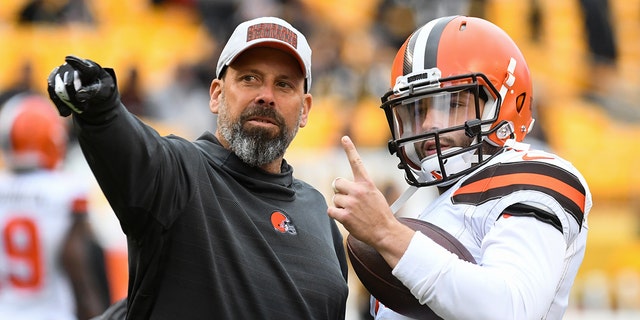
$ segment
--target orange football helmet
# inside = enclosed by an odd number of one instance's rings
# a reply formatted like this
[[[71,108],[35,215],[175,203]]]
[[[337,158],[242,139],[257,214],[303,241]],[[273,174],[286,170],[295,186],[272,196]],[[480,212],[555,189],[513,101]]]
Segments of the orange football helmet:
[[[385,111],[392,135],[389,145],[390,152],[397,155],[401,161],[400,167],[405,170],[408,184],[419,186],[451,184],[478,165],[487,161],[493,154],[483,154],[483,142],[500,147],[509,145],[508,141],[522,141],[533,125],[531,105],[532,97],[532,83],[529,69],[522,53],[506,32],[490,22],[480,18],[461,16],[450,16],[432,20],[412,33],[400,48],[393,62],[391,73],[391,90],[383,96],[381,106]],[[463,132],[470,141],[470,145],[454,146],[446,137],[458,131]],[[427,128],[426,119],[437,113],[442,114],[437,126],[430,123]],[[468,111],[460,112],[460,106]]]
[[[31,94],[18,94],[7,101],[0,112],[0,139],[2,143],[3,153],[6,159],[5,163],[11,168],[16,170],[34,168],[40,168],[53,169],[57,167],[65,155],[68,136],[67,127],[50,101],[39,95]]]

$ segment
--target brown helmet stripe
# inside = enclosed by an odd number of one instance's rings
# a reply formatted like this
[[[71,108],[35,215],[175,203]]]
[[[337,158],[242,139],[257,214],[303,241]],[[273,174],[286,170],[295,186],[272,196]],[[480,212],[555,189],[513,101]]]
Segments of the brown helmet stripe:
[[[451,16],[449,17],[445,17],[437,20],[437,23],[433,27],[429,35],[428,41],[426,42],[427,46],[425,49],[424,64],[423,68],[428,69],[433,68],[437,66],[437,58],[438,48],[442,34],[444,30],[450,21],[457,17],[455,16]]]
[[[403,66],[403,75],[406,75],[413,72],[413,71],[429,69],[437,66],[437,55],[440,38],[448,23],[457,16],[451,16],[449,17],[444,17],[430,22],[414,32],[410,37],[407,47],[404,53]],[[416,48],[416,43],[423,42],[427,46],[424,48]],[[427,36],[427,41],[418,41],[419,38],[423,38]],[[423,53],[423,57],[414,57],[418,53]]]
[[[406,75],[410,73],[411,73],[413,64],[413,54],[417,38],[419,38],[417,36],[424,27],[424,26],[418,30],[410,35],[410,38],[407,46],[404,53],[403,64],[403,70],[402,75]]]

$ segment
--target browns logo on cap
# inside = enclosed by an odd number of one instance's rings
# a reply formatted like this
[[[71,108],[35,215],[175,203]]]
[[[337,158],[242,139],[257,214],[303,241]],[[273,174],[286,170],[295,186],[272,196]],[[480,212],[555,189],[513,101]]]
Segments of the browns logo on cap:
[[[262,24],[253,25],[248,28],[247,35],[247,42],[259,39],[270,38],[279,40],[288,43],[295,48],[297,48],[297,36],[295,32],[281,25],[272,23],[260,23]]]
[[[243,22],[238,25],[227,42],[221,53],[217,64],[216,73],[216,78],[221,78],[224,70],[240,54],[249,48],[259,46],[274,47],[288,52],[294,56],[298,61],[305,77],[305,92],[309,92],[312,80],[311,73],[311,49],[304,35],[287,22],[279,18],[273,17],[262,17]]]

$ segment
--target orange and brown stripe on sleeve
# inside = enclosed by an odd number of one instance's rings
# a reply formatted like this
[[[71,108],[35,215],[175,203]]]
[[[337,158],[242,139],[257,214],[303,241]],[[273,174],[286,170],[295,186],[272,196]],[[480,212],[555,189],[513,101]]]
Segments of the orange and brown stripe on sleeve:
[[[529,161],[528,162],[504,163],[498,164],[485,168],[465,181],[453,195],[452,202],[474,205],[479,205],[488,201],[499,198],[520,190],[534,190],[550,195],[560,203],[564,209],[574,217],[580,226],[583,221],[586,192],[585,187],[575,175],[557,166],[548,163]]]

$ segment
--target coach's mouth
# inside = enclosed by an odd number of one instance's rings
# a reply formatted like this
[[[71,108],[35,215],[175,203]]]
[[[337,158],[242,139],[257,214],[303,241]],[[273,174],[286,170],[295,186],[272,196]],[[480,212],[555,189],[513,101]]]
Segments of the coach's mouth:
[[[258,126],[267,127],[274,126],[278,126],[278,122],[273,119],[268,117],[252,117],[248,119],[247,119],[246,123],[250,123],[251,125]]]

